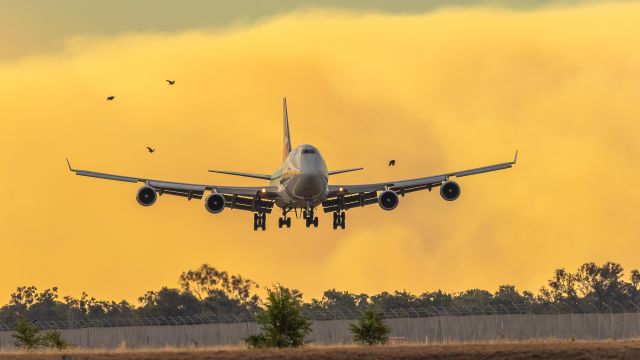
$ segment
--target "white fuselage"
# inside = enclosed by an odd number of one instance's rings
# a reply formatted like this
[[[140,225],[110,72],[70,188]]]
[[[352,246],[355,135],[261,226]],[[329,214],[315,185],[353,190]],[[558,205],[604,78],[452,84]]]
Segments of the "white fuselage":
[[[302,145],[295,148],[289,153],[281,167],[275,171],[272,176],[271,185],[278,187],[278,197],[276,200],[276,205],[282,208],[312,208],[320,204],[327,196],[329,191],[328,184],[328,169],[318,149],[311,145]]]

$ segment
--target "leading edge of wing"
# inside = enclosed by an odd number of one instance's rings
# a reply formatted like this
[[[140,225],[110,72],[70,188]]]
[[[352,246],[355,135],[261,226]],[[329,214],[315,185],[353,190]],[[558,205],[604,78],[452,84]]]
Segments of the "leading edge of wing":
[[[330,185],[330,194],[349,193],[356,193],[378,191],[388,188],[400,187],[403,188],[440,183],[451,177],[462,177],[510,168],[517,163],[518,151],[516,150],[513,161],[485,166],[467,170],[458,171],[437,175],[426,177],[388,182],[367,184],[341,185]]]
[[[76,173],[76,175],[111,180],[129,182],[143,182],[147,185],[157,189],[171,190],[190,191],[203,192],[207,190],[225,194],[251,196],[260,195],[265,197],[269,197],[278,191],[276,186],[256,186],[252,187],[234,186],[223,186],[203,184],[196,184],[156,180],[145,178],[134,177],[84,170],[74,169],[67,158],[67,163],[70,171]]]

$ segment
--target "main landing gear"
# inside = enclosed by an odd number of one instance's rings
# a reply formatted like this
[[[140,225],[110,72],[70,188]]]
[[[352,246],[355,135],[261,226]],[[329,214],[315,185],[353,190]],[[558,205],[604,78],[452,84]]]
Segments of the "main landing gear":
[[[303,217],[306,221],[306,226],[307,228],[311,226],[312,224],[316,229],[318,226],[318,217],[314,216],[314,212],[313,208],[308,209],[310,210],[304,210],[303,213]]]
[[[289,209],[283,209],[283,215],[278,220],[278,227],[281,228],[284,226],[285,226],[288,228],[292,227],[291,226],[291,218],[289,217],[287,217],[287,213],[291,210]]]
[[[346,223],[345,222],[346,218],[346,214],[344,211],[340,212],[337,211],[333,213],[333,228],[334,230],[340,227],[345,230]]]
[[[258,228],[261,228],[262,231],[266,230],[266,213],[254,213],[254,223],[253,228],[254,226],[254,231],[257,231]]]

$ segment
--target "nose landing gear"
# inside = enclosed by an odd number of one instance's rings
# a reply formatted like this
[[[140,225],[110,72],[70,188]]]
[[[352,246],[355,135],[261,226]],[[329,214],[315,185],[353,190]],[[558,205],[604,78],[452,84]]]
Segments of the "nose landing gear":
[[[345,230],[346,224],[346,213],[344,212],[337,212],[337,211],[333,213],[333,228],[334,230],[340,227]]]
[[[254,213],[254,223],[253,227],[256,232],[259,227],[262,231],[266,230],[266,213]]]

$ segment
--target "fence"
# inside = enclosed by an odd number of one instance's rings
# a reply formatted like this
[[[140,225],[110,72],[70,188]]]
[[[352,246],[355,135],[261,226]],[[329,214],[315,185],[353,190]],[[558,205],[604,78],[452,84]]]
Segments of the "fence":
[[[470,315],[462,316],[450,314],[426,317],[402,318],[389,318],[385,320],[391,330],[390,336],[397,342],[435,343],[464,342],[527,341],[539,339],[558,339],[595,340],[637,338],[640,336],[640,312],[632,313],[594,313],[498,314],[497,309],[493,315]],[[240,345],[245,337],[260,333],[260,327],[254,322],[223,323],[184,325],[96,327],[61,329],[62,337],[71,344],[84,348],[117,348],[124,344],[128,347],[134,348],[171,346],[176,347],[189,347],[231,345]],[[312,331],[304,340],[309,343],[322,344],[348,344],[352,342],[350,327],[354,320],[339,319],[337,320],[317,320],[312,322]],[[13,346],[12,331],[0,331],[0,348],[9,348]]]
[[[438,306],[385,308],[381,310],[384,319],[400,319],[487,315],[519,315],[536,314],[540,315],[581,314],[601,314],[640,313],[640,305],[630,301],[619,302],[615,301],[610,303],[567,303],[527,304],[502,304],[478,306],[473,305],[465,306],[452,306],[446,307]],[[31,321],[40,329],[68,329],[114,327],[199,325],[203,324],[248,323],[255,322],[257,313],[249,312],[241,312],[233,314],[218,314],[210,313],[181,316],[154,316],[143,317],[139,316],[119,317],[87,318],[63,320],[48,320],[42,319]],[[313,308],[305,307],[302,311],[304,317],[312,321],[345,320],[354,320],[363,316],[363,308],[334,307],[330,309]],[[0,331],[7,331],[16,328],[14,323],[0,323]]]

